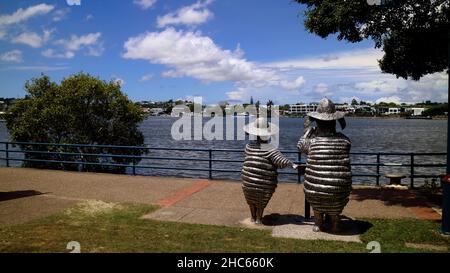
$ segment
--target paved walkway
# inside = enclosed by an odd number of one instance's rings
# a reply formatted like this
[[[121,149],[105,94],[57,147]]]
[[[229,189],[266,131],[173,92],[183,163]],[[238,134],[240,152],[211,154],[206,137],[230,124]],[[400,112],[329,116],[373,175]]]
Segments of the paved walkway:
[[[162,205],[162,208],[143,218],[194,223],[239,226],[245,225],[249,215],[248,208],[242,193],[240,183],[228,181],[176,178],[133,176],[109,174],[84,173],[20,168],[0,168],[0,224],[13,224],[59,212],[81,201],[94,199],[109,202],[132,202]],[[355,187],[352,193],[350,202],[342,214],[350,218],[409,218],[440,219],[440,215],[426,205],[424,201],[406,190],[359,187]],[[300,221],[304,212],[304,196],[301,184],[280,184],[265,211],[266,223],[270,226],[273,219],[277,225],[283,222],[290,224]]]

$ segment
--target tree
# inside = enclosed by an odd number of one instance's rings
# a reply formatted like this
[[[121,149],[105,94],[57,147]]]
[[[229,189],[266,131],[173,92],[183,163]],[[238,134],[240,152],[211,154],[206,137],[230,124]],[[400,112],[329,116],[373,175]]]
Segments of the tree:
[[[358,101],[356,99],[352,99],[351,105],[353,106],[358,105]]]
[[[28,94],[25,98],[17,101],[12,106],[6,120],[12,141],[22,142],[115,145],[124,146],[139,146],[144,144],[144,138],[137,126],[146,118],[139,106],[130,101],[120,90],[120,85],[112,81],[106,82],[93,77],[88,74],[80,73],[64,79],[60,84],[51,81],[49,77],[44,75],[26,82],[25,89]],[[113,157],[107,158],[95,156],[84,156],[65,154],[46,154],[32,153],[33,150],[70,153],[76,153],[141,155],[144,151],[137,149],[87,148],[60,147],[44,145],[35,146],[27,145],[22,145],[22,149],[29,152],[24,154],[27,159],[37,159],[92,162],[97,163],[101,162],[123,164],[125,166],[111,167],[103,167],[99,165],[79,164],[67,164],[45,163],[34,161],[26,161],[24,165],[34,167],[51,168],[71,170],[78,169],[81,165],[86,170],[90,170],[110,172],[125,172],[126,166],[134,159],[125,157]]]
[[[305,26],[309,31],[324,38],[332,34],[337,34],[338,39],[353,42],[358,42],[368,38],[374,40],[376,48],[383,48],[385,55],[379,62],[382,71],[404,78],[412,77],[415,81],[427,74],[446,70],[448,57],[447,47],[448,43],[450,5],[448,0],[388,0],[382,1],[366,0],[295,0],[299,3],[307,4]]]
[[[258,114],[259,116],[260,105],[260,101],[259,100],[255,103],[255,107]]]
[[[441,105],[434,106],[430,108],[425,110],[422,114],[424,116],[430,116],[445,115],[446,112],[448,112],[448,104],[439,104]]]
[[[268,111],[271,112],[272,106],[274,106],[274,104],[272,100],[268,100],[268,102],[266,103]]]

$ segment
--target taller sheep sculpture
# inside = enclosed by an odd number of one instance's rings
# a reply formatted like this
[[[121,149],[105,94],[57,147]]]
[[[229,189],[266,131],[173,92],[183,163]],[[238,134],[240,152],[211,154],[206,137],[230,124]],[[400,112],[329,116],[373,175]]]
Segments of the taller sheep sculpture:
[[[324,231],[324,217],[329,216],[331,223],[331,232],[339,232],[339,216],[348,202],[350,193],[352,188],[352,177],[349,154],[351,146],[351,142],[348,137],[341,133],[336,131],[336,119],[344,130],[346,124],[344,117],[345,113],[336,111],[335,106],[331,100],[325,98],[320,101],[316,112],[310,112],[305,119],[305,133],[300,139],[297,146],[300,152],[308,155],[305,173],[304,188],[305,198],[313,208],[315,221],[314,231]],[[317,128],[309,127],[314,122],[316,122]]]

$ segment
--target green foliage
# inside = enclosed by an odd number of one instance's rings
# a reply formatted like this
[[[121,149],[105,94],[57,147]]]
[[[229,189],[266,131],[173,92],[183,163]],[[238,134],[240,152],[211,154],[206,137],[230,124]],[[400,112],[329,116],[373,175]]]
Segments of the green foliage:
[[[405,0],[385,1],[380,5],[370,5],[364,0],[295,0],[299,3],[307,5],[305,25],[307,29],[323,38],[336,33],[338,39],[353,42],[359,42],[365,39],[373,39],[377,48],[382,48],[386,55],[379,61],[382,71],[404,78],[410,77],[417,80],[424,75],[431,73],[444,71],[447,67],[448,55],[447,51],[450,7],[447,0]]]
[[[120,86],[112,81],[106,82],[93,77],[88,74],[80,73],[66,78],[59,84],[52,82],[48,76],[43,75],[26,82],[25,87],[28,94],[25,99],[16,101],[10,109],[10,113],[7,117],[7,126],[13,141],[24,142],[88,144],[132,146],[143,145],[144,138],[138,127],[145,117],[140,108],[128,99],[120,90]],[[126,149],[98,148],[61,148],[43,145],[33,147],[25,145],[21,148],[29,151],[34,150],[57,151],[62,152],[105,153],[135,155],[141,155],[142,151]],[[131,163],[132,159],[116,157],[110,158],[101,158],[94,156],[87,156],[83,157],[51,154],[44,155],[29,152],[25,156],[30,159],[42,159],[93,162]],[[79,165],[75,164],[65,164],[26,162],[26,166],[63,169],[78,169]],[[90,165],[84,165],[85,170],[123,172],[126,167],[105,167]]]
[[[448,104],[439,104],[441,105],[434,106],[430,108],[425,110],[422,114],[424,116],[430,116],[445,115],[445,112],[448,112]]]
[[[351,105],[355,106],[353,105],[359,105],[358,101],[356,99],[352,99]]]
[[[385,102],[381,102],[377,104],[376,103],[375,107],[390,107],[394,108],[399,106],[396,103],[392,102],[387,103]]]

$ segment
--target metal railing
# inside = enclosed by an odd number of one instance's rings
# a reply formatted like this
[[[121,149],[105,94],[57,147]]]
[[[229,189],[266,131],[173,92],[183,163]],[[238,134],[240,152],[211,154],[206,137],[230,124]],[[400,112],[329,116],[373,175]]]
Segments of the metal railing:
[[[131,168],[131,174],[136,175],[136,169],[151,169],[208,172],[208,179],[213,179],[213,173],[240,173],[242,169],[233,169],[215,168],[213,163],[244,163],[243,159],[235,159],[217,158],[215,156],[221,153],[240,153],[243,157],[244,151],[240,149],[212,149],[190,148],[172,148],[141,146],[87,145],[89,144],[68,144],[46,143],[14,142],[0,142],[4,147],[0,151],[5,156],[0,158],[6,162],[6,167],[10,167],[10,161],[29,162],[37,162],[55,164],[71,164],[78,165],[81,170],[88,166],[122,167]],[[389,153],[381,152],[377,153],[365,152],[355,152],[349,155],[354,156],[373,157],[373,162],[363,162],[351,163],[352,166],[370,167],[375,168],[375,172],[367,173],[353,173],[353,177],[370,177],[375,178],[376,185],[380,185],[381,167],[398,167],[410,169],[405,175],[410,179],[410,187],[414,189],[414,178],[435,178],[439,177],[440,173],[430,174],[421,174],[416,172],[415,168],[442,168],[447,166],[443,163],[417,164],[416,159],[421,156],[446,156],[446,153]],[[143,165],[139,164],[141,159],[171,161],[195,161],[208,163],[206,167],[176,167],[169,165],[162,166],[158,165]],[[153,151],[186,151],[200,153],[207,153],[208,157],[180,157],[150,156],[147,154]],[[114,149],[126,149],[129,151],[145,151],[147,155],[131,155],[112,153],[87,153],[79,150],[83,148]],[[39,159],[27,157],[19,158],[10,154],[23,154],[31,155],[35,154],[44,155],[55,155],[61,158],[69,156],[78,158],[75,160],[59,160]],[[130,159],[132,162],[123,164],[119,163],[91,162],[84,159],[89,156],[101,158],[122,159]],[[382,162],[381,158],[390,156],[403,157],[409,158],[409,163],[402,163]],[[47,150],[12,150],[11,146],[47,147]],[[282,150],[281,152],[285,154],[297,154],[296,164],[303,164],[301,152],[290,150]],[[297,182],[301,183],[301,174],[297,172],[292,172],[280,171],[279,174],[289,175],[297,177]],[[77,152],[57,151],[50,151],[48,147],[71,149],[77,149]]]

